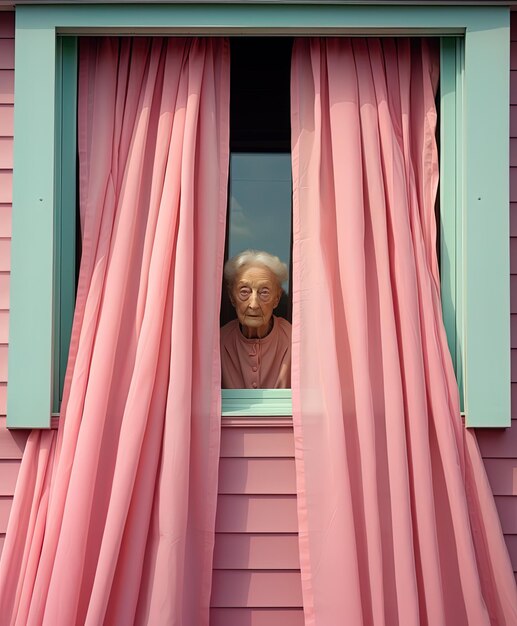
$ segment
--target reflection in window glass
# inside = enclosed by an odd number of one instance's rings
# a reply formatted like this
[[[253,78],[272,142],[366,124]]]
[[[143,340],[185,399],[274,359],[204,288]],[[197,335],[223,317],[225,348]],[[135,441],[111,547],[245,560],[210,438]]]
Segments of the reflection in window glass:
[[[230,161],[229,215],[228,256],[231,257],[245,249],[265,250],[277,256],[290,267],[291,223],[291,153],[232,153]],[[283,284],[285,292],[289,294],[289,284]]]

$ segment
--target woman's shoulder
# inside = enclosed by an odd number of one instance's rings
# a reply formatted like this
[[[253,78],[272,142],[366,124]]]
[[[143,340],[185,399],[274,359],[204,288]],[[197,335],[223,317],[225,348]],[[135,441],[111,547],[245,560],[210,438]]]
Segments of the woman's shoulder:
[[[239,328],[238,321],[237,319],[233,319],[220,328],[220,333],[221,341],[229,337],[235,333]]]
[[[292,331],[292,326],[290,322],[284,318],[275,316],[275,324],[278,326],[279,332],[289,337],[290,339]]]

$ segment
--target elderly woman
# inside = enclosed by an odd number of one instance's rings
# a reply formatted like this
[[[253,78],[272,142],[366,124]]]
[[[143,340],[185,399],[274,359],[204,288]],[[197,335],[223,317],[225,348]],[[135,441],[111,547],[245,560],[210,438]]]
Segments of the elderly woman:
[[[237,319],[229,322],[221,330],[222,388],[289,388],[291,375],[291,325],[287,320],[273,315],[282,294],[282,284],[288,277],[287,267],[279,258],[263,251],[246,250],[227,261],[224,270],[224,276],[231,302],[236,311]]]

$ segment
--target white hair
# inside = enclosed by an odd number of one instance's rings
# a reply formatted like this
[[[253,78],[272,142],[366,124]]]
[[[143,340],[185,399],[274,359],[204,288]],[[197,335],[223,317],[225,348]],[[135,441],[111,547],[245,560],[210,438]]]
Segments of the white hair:
[[[270,269],[277,279],[280,287],[288,278],[288,270],[287,265],[280,260],[279,257],[272,255],[267,252],[248,249],[241,252],[230,259],[225,263],[224,270],[224,278],[229,288],[231,288],[238,273],[245,267],[258,264],[263,265]]]

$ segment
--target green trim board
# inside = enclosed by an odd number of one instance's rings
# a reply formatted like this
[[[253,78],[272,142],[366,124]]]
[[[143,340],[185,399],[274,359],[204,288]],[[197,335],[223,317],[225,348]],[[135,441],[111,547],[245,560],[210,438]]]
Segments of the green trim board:
[[[96,33],[100,34],[113,33],[138,34],[144,33],[243,34],[266,32],[312,34],[411,34],[422,35],[463,34],[467,29],[491,28],[500,21],[497,12],[509,12],[507,8],[501,7],[488,8],[484,7],[430,6],[372,5],[368,6],[331,4],[323,5],[316,1],[297,4],[272,3],[259,5],[246,3],[216,4],[191,3],[129,4],[107,2],[97,5],[67,4],[36,6],[17,6],[17,16],[23,14],[24,26],[31,28],[55,28],[57,32],[71,34]]]
[[[53,233],[56,94],[54,90],[57,35],[86,33],[251,34],[363,35],[367,34],[456,35],[464,37],[464,65],[461,102],[456,102],[456,152],[455,207],[445,204],[441,211],[454,211],[457,233],[461,232],[460,260],[457,245],[451,255],[455,260],[456,338],[454,342],[463,360],[464,399],[468,426],[505,426],[510,424],[508,210],[508,149],[509,9],[504,7],[320,5],[316,3],[251,5],[236,4],[83,5],[19,6],[16,12],[16,35],[15,84],[16,96],[13,242],[11,300],[13,308],[9,358],[8,422],[10,426],[48,425],[52,381],[53,285],[52,263],[56,241]],[[28,383],[37,393],[26,394]],[[33,319],[32,311],[38,311],[38,319]],[[33,101],[40,103],[36,110],[32,108]]]
[[[460,185],[463,153],[462,146],[462,118],[463,48],[464,38],[446,37],[441,39],[440,62],[440,85],[439,89],[440,107],[440,146],[439,225],[441,296],[444,323],[459,390],[461,410],[464,411],[463,382],[463,335],[462,232],[462,186]]]
[[[54,192],[56,38],[54,29],[23,29],[17,24],[15,40],[15,133],[13,179],[13,198],[8,369],[9,387],[7,402],[7,424],[11,427],[49,427],[52,401],[54,244],[55,190]]]
[[[222,389],[222,417],[251,417],[274,416],[279,417],[292,415],[292,395],[290,389]]]
[[[443,311],[449,346],[456,372],[462,409],[465,413],[467,427],[510,426],[510,375],[509,200],[509,107],[509,15],[508,21],[484,30],[467,30],[464,38],[443,38],[441,46],[440,101],[440,228],[441,290]],[[474,74],[483,74],[484,81],[470,80]]]
[[[508,13],[505,19],[489,28],[467,31],[465,36],[464,103],[463,113],[464,151],[462,178],[464,193],[462,228],[464,241],[463,254],[464,291],[463,311],[465,347],[464,352],[464,387],[466,422],[468,426],[510,425],[510,317],[509,260],[509,116],[510,26]],[[468,76],[483,75],[483,81],[471,81]]]
[[[10,308],[9,355],[9,379],[11,389],[8,393],[7,420],[8,427],[50,427],[51,413],[59,411],[69,346],[75,298],[76,175],[77,45],[76,37],[56,38],[54,33],[43,31],[38,46],[31,50],[33,40],[25,41],[24,33],[15,35],[16,54],[26,57],[30,72],[15,72],[16,113],[15,130],[21,137],[16,143],[14,162],[13,225]],[[44,164],[33,151],[33,142],[47,144],[49,161]],[[43,107],[35,107],[34,102],[54,107],[54,115]]]
[[[54,283],[54,342],[53,413],[59,413],[62,397],[75,303],[76,275],[77,155],[77,37],[58,37],[56,59],[56,139],[55,198],[56,202],[55,217],[55,243],[54,268],[56,279]]]
[[[212,3],[138,4],[108,3],[93,5],[68,3],[18,6],[16,10],[17,29],[54,31],[54,33],[119,33],[152,33],[162,30],[167,33],[186,32],[199,33],[203,31],[236,34],[240,28],[243,35],[252,34],[259,30],[291,35],[299,29],[310,34],[328,33],[335,28],[337,34],[416,34],[460,35],[494,30],[501,34],[499,29],[509,22],[509,9],[505,7],[416,6],[386,5],[371,6],[330,4],[324,5],[318,2],[253,4],[236,3],[222,4]]]

